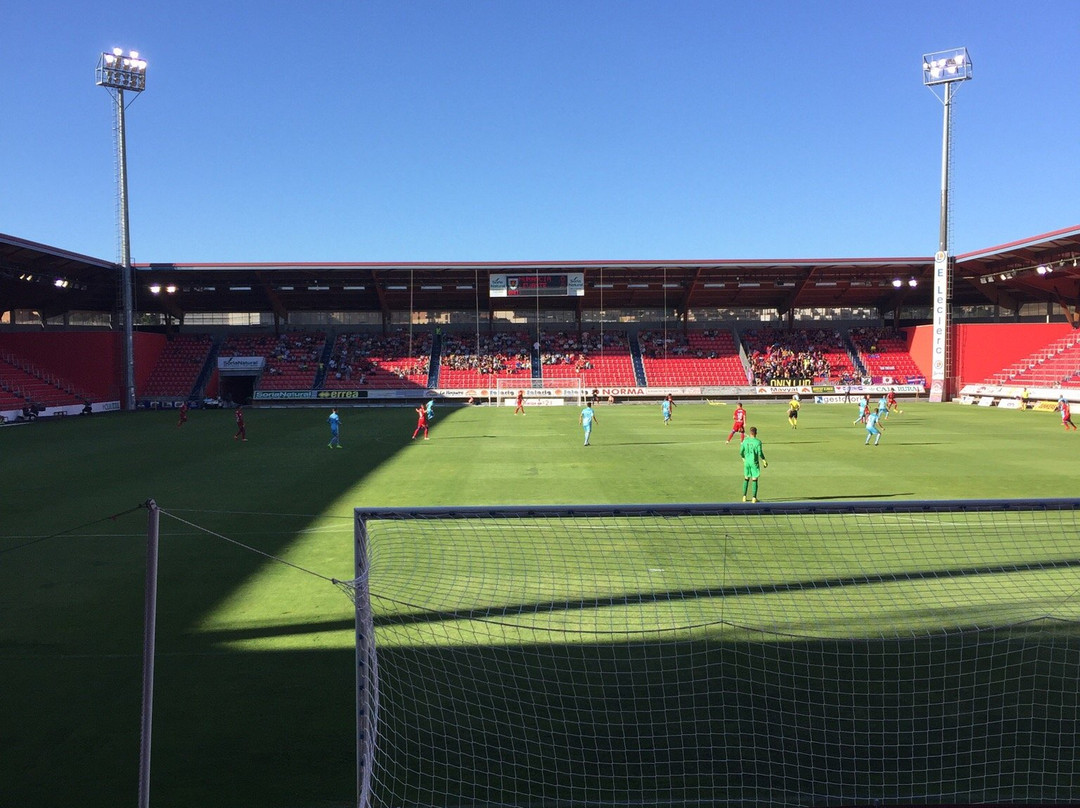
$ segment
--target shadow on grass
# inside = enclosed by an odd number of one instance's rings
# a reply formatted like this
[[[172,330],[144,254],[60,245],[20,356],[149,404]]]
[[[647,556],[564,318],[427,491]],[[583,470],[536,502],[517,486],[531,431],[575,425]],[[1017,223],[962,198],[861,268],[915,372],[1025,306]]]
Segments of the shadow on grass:
[[[373,805],[637,805],[645,794],[654,802],[676,805],[816,805],[1001,802],[1076,803],[1080,796],[1077,680],[1080,676],[1080,642],[1075,635],[1055,637],[1029,628],[864,641],[622,643],[469,645],[421,634],[410,647],[384,647],[379,654],[380,699]],[[199,677],[191,676],[191,659],[163,659],[157,681],[153,805],[345,806],[353,800],[355,768],[354,654],[348,650],[222,654],[199,658]],[[43,752],[3,791],[9,804],[110,806],[131,800],[128,787],[86,788],[100,780],[98,755],[117,759],[108,769],[129,786],[137,777],[137,740],[128,729],[137,700],[111,698],[110,678],[138,676],[138,659],[71,662],[57,659],[37,670],[81,689],[89,699],[71,734],[57,738],[40,737]],[[32,726],[0,728],[5,749],[12,733],[36,734]],[[5,679],[14,686],[33,688],[33,681]],[[264,694],[253,710],[251,692]]]
[[[4,496],[2,528],[11,546],[45,533],[59,536],[3,557],[0,572],[4,618],[0,623],[0,803],[27,807],[69,804],[104,806],[125,804],[137,793],[141,665],[147,514],[143,509],[116,521],[100,519],[154,498],[162,508],[194,521],[208,533],[163,519],[157,623],[158,651],[155,709],[153,802],[156,806],[305,805],[347,804],[353,799],[353,654],[349,652],[269,653],[223,650],[197,636],[197,626],[271,562],[212,535],[231,537],[272,557],[280,555],[322,514],[408,443],[416,418],[403,408],[349,413],[342,425],[343,452],[326,450],[328,408],[303,413],[252,409],[247,412],[248,443],[236,443],[232,411],[194,411],[184,429],[177,429],[173,412],[119,414],[90,419],[59,419],[36,428],[5,433],[6,451],[20,462],[0,472]],[[352,509],[342,514],[345,542],[352,544]],[[93,527],[72,533],[57,531],[94,522]],[[288,613],[291,604],[281,602],[273,613]]]
[[[914,496],[914,492],[894,492],[890,493],[870,494],[859,493],[855,495],[845,494],[801,497],[781,498],[774,498],[769,501],[776,502],[828,501],[843,501],[862,500],[885,499]]]
[[[1003,631],[865,642],[548,644],[441,648],[436,637],[380,653],[380,737],[374,773],[375,805],[632,805],[646,803],[681,805],[824,805],[1073,800],[1080,795],[1075,679],[1080,673],[1078,639],[1037,644],[1028,631]],[[1035,696],[1021,679],[1043,683]]]
[[[879,641],[696,642],[663,644],[482,643],[417,637],[413,647],[389,646],[379,653],[383,703],[376,805],[403,804],[411,796],[434,804],[640,804],[647,802],[797,804],[867,801],[878,796],[902,801],[1077,801],[1077,647],[1075,637],[992,631]],[[353,797],[355,656],[350,649],[299,651],[222,651],[220,642],[351,630],[351,619],[288,623],[289,596],[272,605],[281,625],[200,633],[197,628],[209,609],[245,595],[240,585],[267,568],[268,560],[201,534],[170,529],[163,544],[154,743],[154,806],[321,806],[349,804]],[[7,618],[0,645],[0,693],[5,694],[0,731],[0,789],[4,804],[114,806],[131,800],[137,781],[141,620],[145,519],[132,517],[96,534],[38,547],[34,575],[8,571],[2,580],[32,605]],[[101,515],[153,496],[167,509],[198,505],[200,524],[274,554],[284,551],[308,523],[407,443],[416,418],[405,407],[364,417],[374,439],[349,442],[351,417],[342,428],[348,451],[326,452],[323,412],[312,414],[312,427],[283,419],[281,431],[268,428],[274,413],[249,413],[250,443],[234,444],[230,412],[193,421],[178,431],[170,414],[158,419],[166,433],[151,452],[139,415],[79,424],[88,440],[70,439],[74,425],[51,425],[48,434],[64,452],[26,459],[5,492],[5,530],[17,511],[27,527],[80,512]],[[411,626],[422,632],[465,615],[498,616],[500,611],[444,612],[441,621],[380,617],[380,627]],[[648,603],[652,593],[594,600],[596,606]],[[810,579],[789,585],[814,590],[826,580]],[[546,612],[581,606],[549,601]],[[242,513],[269,505],[279,514]],[[537,610],[519,603],[501,610]]]
[[[956,580],[973,577],[1008,575],[1080,568],[1080,559],[1061,559],[1018,564],[1013,563],[930,570],[915,570],[830,577],[782,582],[745,583],[733,586],[685,590],[665,590],[627,593],[599,598],[578,598],[571,600],[533,601],[463,610],[422,610],[404,614],[376,616],[375,627],[463,620],[481,620],[518,615],[526,615],[574,611],[588,611],[646,604],[663,604],[699,599],[753,597],[776,594],[869,587],[885,584],[918,582],[932,580]],[[372,600],[378,600],[377,586],[372,592]],[[960,630],[968,626],[948,627]]]

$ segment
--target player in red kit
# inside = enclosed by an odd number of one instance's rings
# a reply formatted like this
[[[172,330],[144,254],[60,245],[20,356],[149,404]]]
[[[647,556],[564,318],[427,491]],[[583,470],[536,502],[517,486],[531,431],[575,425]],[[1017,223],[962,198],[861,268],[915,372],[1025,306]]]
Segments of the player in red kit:
[[[424,434],[424,440],[428,440],[428,422],[425,408],[422,406],[415,409],[415,410],[418,415],[418,420],[416,428],[411,438],[415,439],[418,433],[422,430]]]
[[[516,406],[514,414],[522,413],[520,414],[525,415],[524,406],[524,395],[523,390],[519,390],[517,395],[516,402]]]
[[[733,413],[733,425],[726,442],[730,443],[732,438],[736,433],[740,433],[740,444],[745,438],[745,430],[746,412],[741,402],[738,402],[736,408]]]
[[[237,431],[234,435],[234,440],[247,441],[246,434],[246,428],[242,409],[239,405],[234,412],[237,427]]]
[[[902,414],[902,410],[899,409],[899,405],[896,396],[895,391],[889,390],[887,394],[886,401],[889,412],[894,412],[898,414]]]
[[[185,400],[181,405],[179,409],[179,417],[177,427],[183,426],[186,422],[188,418],[188,404]]]
[[[1078,429],[1071,419],[1071,410],[1069,402],[1061,396],[1058,403],[1058,408],[1061,414],[1062,421],[1065,431],[1069,431],[1070,428],[1075,431]]]

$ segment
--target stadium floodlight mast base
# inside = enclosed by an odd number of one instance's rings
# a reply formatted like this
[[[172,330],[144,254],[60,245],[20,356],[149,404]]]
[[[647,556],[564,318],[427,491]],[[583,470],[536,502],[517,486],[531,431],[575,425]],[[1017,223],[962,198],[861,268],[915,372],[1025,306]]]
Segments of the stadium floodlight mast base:
[[[930,400],[937,402],[945,400],[951,392],[950,376],[952,372],[950,328],[950,319],[952,269],[949,254],[949,173],[951,133],[951,100],[961,82],[972,79],[972,63],[966,48],[955,48],[950,50],[924,54],[922,64],[924,84],[942,101],[944,108],[939,235],[939,243],[934,262],[932,363]]]
[[[139,783],[139,808],[149,808],[154,689],[158,576],[160,511],[153,498],[145,502],[148,511],[147,544],[144,607],[143,671],[141,721]]]
[[[133,273],[130,252],[126,150],[125,115],[125,91],[136,94],[145,90],[147,62],[139,56],[138,51],[131,51],[125,57],[121,48],[115,48],[110,52],[102,52],[96,71],[96,85],[107,87],[115,102],[117,142],[119,229],[123,293],[122,298],[124,334],[123,357],[124,370],[123,379],[125,409],[132,411],[135,406],[133,332]]]

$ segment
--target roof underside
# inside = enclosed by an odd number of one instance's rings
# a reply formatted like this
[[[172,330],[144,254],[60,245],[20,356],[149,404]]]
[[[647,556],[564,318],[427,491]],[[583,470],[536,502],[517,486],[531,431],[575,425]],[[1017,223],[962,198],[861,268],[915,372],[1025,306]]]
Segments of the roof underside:
[[[237,312],[273,312],[282,317],[298,311],[447,311],[536,310],[661,309],[680,311],[714,308],[747,308],[785,313],[794,309],[869,307],[885,315],[931,305],[933,261],[930,257],[901,258],[764,260],[581,262],[194,264],[155,263],[135,266],[135,309],[180,317],[188,313]],[[956,257],[952,298],[955,306],[996,305],[1012,311],[1027,303],[1080,306],[1080,231],[1077,227]],[[29,308],[50,319],[70,311],[113,312],[120,304],[118,265],[0,234],[0,311]],[[513,275],[584,274],[584,296],[489,298],[489,278],[499,273]],[[152,286],[177,288],[172,294],[150,292]]]

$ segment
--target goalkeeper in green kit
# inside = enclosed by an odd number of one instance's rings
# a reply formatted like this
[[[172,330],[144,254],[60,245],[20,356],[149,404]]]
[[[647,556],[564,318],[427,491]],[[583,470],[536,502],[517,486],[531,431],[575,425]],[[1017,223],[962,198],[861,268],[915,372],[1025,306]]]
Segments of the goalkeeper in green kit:
[[[740,454],[744,462],[744,473],[743,502],[747,502],[747,495],[751,482],[753,486],[750,502],[758,502],[758,480],[761,468],[767,468],[768,464],[765,457],[761,440],[757,438],[757,427],[749,427],[749,436],[742,443],[740,447]]]

